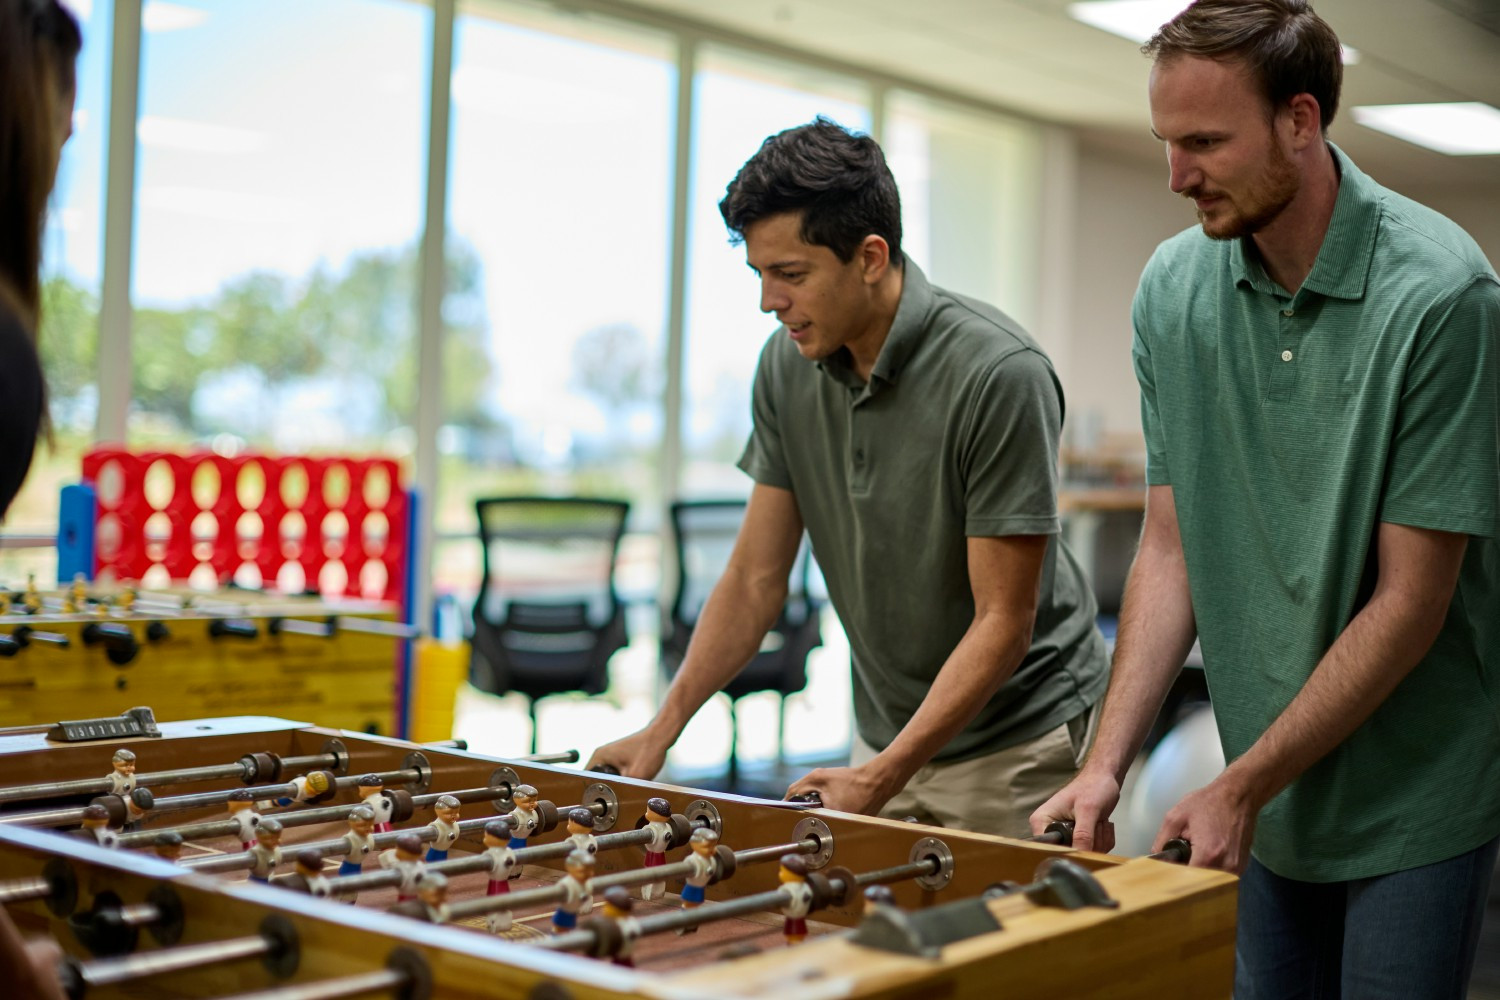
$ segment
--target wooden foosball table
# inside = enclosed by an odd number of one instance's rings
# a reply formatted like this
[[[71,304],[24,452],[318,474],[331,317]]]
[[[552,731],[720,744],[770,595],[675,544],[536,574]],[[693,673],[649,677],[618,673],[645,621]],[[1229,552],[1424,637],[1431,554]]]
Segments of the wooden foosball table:
[[[395,603],[343,597],[295,596],[239,589],[202,593],[188,589],[144,590],[76,584],[58,591],[0,591],[0,725],[28,720],[109,714],[123,704],[149,704],[162,719],[188,719],[232,713],[297,714],[337,727],[386,734],[397,733],[397,666],[401,640],[414,636],[414,629],[397,621]]]
[[[23,934],[51,935],[67,953],[62,977],[73,997],[222,997],[288,1000],[345,997],[439,998],[938,997],[1226,998],[1232,984],[1236,878],[1167,861],[1076,852],[1061,843],[1019,841],[720,794],[258,717],[164,723],[150,732],[59,744],[40,731],[0,736],[0,901]],[[151,728],[126,717],[119,732]]]

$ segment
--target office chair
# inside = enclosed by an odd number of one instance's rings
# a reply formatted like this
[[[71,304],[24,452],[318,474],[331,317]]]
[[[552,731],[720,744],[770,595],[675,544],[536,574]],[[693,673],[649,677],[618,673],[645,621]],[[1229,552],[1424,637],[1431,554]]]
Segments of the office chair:
[[[630,504],[624,501],[597,498],[516,496],[479,499],[476,503],[485,574],[474,606],[470,680],[478,689],[497,694],[515,691],[527,695],[532,726],[531,751],[537,751],[537,704],[543,696],[578,691],[593,695],[607,690],[609,657],[628,643],[623,607],[612,581]]]
[[[743,500],[678,500],[670,508],[677,567],[675,595],[663,614],[661,661],[668,678],[681,666],[694,627],[710,592],[725,569],[747,507]],[[770,691],[778,693],[778,761],[784,748],[785,696],[804,690],[807,684],[806,661],[810,651],[822,644],[819,619],[823,601],[810,596],[808,584],[812,568],[811,549],[804,535],[790,574],[785,606],[750,663],[721,690],[730,700],[731,738],[727,779],[732,789],[738,780],[738,736],[737,701],[753,692]]]

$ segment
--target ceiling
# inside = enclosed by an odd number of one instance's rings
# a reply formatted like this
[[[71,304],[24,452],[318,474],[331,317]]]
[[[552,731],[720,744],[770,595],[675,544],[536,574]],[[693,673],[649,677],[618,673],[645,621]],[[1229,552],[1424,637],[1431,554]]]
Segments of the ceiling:
[[[696,22],[983,100],[1037,119],[1077,126],[1087,144],[1142,158],[1160,158],[1160,149],[1150,135],[1144,90],[1150,64],[1134,43],[1072,20],[1066,15],[1067,0],[629,0],[616,7],[659,12],[684,22]],[[1500,189],[1500,156],[1453,157],[1429,151],[1357,125],[1346,109],[1355,105],[1447,101],[1479,101],[1500,107],[1500,0],[1318,0],[1315,8],[1360,55],[1359,63],[1346,67],[1343,106],[1329,134],[1367,171],[1389,186],[1415,188]]]

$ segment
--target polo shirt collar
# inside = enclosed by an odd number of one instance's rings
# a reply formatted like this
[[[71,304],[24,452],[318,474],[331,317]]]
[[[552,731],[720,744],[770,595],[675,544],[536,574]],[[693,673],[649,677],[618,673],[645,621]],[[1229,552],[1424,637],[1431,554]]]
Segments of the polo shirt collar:
[[[871,371],[871,382],[877,379],[895,385],[902,368],[918,348],[926,333],[928,316],[933,304],[933,290],[924,273],[910,258],[903,254],[903,283],[900,301],[889,332]],[[819,368],[840,382],[851,385],[859,382],[851,367],[848,350],[842,349],[817,363]]]
[[[1338,168],[1340,176],[1339,190],[1328,228],[1313,267],[1301,289],[1336,298],[1355,300],[1363,297],[1373,256],[1381,209],[1379,189],[1337,146],[1329,141],[1328,146]],[[1230,251],[1232,272],[1237,283],[1269,291],[1271,286],[1257,255],[1248,249],[1250,236],[1233,241]]]

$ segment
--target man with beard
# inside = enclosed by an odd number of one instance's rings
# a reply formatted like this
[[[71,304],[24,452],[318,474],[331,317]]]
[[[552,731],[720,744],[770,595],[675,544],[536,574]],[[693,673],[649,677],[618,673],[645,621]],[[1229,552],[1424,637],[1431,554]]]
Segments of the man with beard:
[[[1340,43],[1303,0],[1198,0],[1149,41],[1151,126],[1167,149],[1171,189],[1194,201],[1201,224],[1162,244],[1147,265],[1134,303],[1134,361],[1141,389],[1150,494],[1139,554],[1131,571],[1101,731],[1080,776],[1031,817],[1034,831],[1059,818],[1076,817],[1075,847],[1109,850],[1119,785],[1195,636],[1200,640],[1228,769],[1168,811],[1156,844],[1181,835],[1193,843],[1193,863],[1241,872],[1235,997],[1463,997],[1500,835],[1500,728],[1494,699],[1500,666],[1500,432],[1500,282],[1474,242],[1448,219],[1378,185],[1326,139],[1341,85]]]

